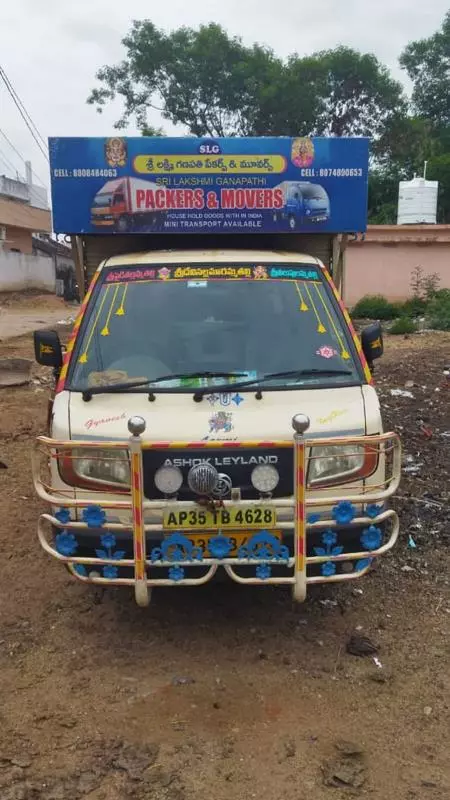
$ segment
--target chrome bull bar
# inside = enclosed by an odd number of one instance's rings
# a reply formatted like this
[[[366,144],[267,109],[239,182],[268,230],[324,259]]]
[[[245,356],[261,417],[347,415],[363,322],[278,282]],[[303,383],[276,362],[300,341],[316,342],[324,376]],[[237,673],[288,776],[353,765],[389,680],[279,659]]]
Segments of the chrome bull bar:
[[[398,537],[400,523],[394,510],[385,508],[386,501],[398,488],[401,471],[401,443],[396,433],[362,437],[304,438],[310,420],[298,414],[293,421],[294,433],[292,441],[244,441],[232,446],[259,448],[292,447],[294,457],[294,493],[293,497],[264,499],[264,505],[275,507],[279,518],[275,529],[292,537],[292,549],[279,542],[270,530],[255,531],[233,557],[225,550],[226,532],[215,531],[216,549],[220,543],[223,551],[208,556],[194,545],[186,532],[163,531],[162,516],[165,510],[176,506],[177,500],[148,500],[144,498],[142,452],[147,449],[167,450],[172,447],[190,449],[224,447],[224,442],[147,442],[142,440],[146,422],[133,417],[129,422],[130,437],[122,442],[66,441],[38,437],[32,455],[33,479],[37,495],[52,507],[52,513],[41,514],[38,524],[39,541],[46,552],[67,565],[74,577],[88,584],[133,586],[138,606],[149,605],[152,586],[195,586],[207,583],[221,566],[236,583],[255,585],[290,585],[295,601],[305,601],[308,584],[354,580],[369,572],[374,559],[391,549]],[[76,461],[78,452],[101,451],[104,460],[106,451],[125,451],[130,469],[130,486],[119,493],[71,488],[59,480],[58,465],[62,458]],[[363,448],[377,465],[371,476],[334,488],[307,485],[307,463],[312,464],[317,448],[341,446]],[[96,557],[77,554],[79,535],[94,534],[94,529],[101,532],[101,547],[95,550]],[[362,530],[360,547],[347,552],[337,539],[343,528],[348,532]],[[132,545],[132,557],[125,557],[126,552],[114,549],[116,536],[125,536]],[[223,501],[224,508],[237,505],[243,509],[261,504],[261,500]],[[158,535],[163,544],[146,553],[148,537]],[[123,517],[119,523],[106,515],[114,511]],[[182,502],[183,508],[199,508],[196,502]],[[307,544],[313,540],[319,542],[308,555]],[[388,531],[383,540],[380,526]]]

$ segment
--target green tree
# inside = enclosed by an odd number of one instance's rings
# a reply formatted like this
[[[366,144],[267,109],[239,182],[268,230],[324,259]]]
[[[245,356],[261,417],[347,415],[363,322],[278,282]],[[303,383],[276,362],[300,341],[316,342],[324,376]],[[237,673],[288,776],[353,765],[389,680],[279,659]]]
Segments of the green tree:
[[[94,89],[88,99],[100,112],[105,104],[120,96],[124,102],[124,112],[116,127],[123,127],[133,116],[141,129],[146,127],[146,116],[148,108],[158,108],[166,119],[186,127],[195,136],[328,134],[380,136],[386,123],[406,106],[400,87],[373,55],[363,55],[349,48],[341,47],[303,58],[294,55],[285,63],[270,50],[257,44],[247,48],[238,37],[231,37],[217,24],[204,25],[197,30],[184,27],[167,34],[156,28],[150,20],[133,22],[130,33],[122,40],[127,52],[125,58],[119,65],[103,67],[96,75],[101,85]]]
[[[437,126],[450,126],[450,10],[446,15],[440,30],[428,38],[412,42],[404,50],[400,58],[400,64],[407,72],[413,83],[412,103],[414,112],[418,115],[427,119]]]

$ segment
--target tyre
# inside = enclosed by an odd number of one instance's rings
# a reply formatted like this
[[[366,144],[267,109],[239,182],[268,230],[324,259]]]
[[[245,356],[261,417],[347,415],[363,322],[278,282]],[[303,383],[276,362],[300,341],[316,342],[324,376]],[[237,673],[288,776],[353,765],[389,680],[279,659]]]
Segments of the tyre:
[[[130,222],[128,217],[124,215],[120,216],[116,223],[116,227],[118,232],[123,233],[125,233],[129,231],[130,227]]]

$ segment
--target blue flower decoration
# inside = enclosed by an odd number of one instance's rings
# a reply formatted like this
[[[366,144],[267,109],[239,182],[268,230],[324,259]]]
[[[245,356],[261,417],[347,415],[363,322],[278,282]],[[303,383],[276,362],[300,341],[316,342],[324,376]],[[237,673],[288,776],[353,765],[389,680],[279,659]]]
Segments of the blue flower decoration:
[[[365,550],[375,550],[379,548],[381,544],[382,540],[382,532],[378,527],[371,525],[370,527],[364,530],[360,538],[361,544]]]
[[[267,564],[261,564],[256,567],[256,577],[261,580],[266,580],[271,577],[272,570],[270,566]]]
[[[349,501],[344,500],[338,503],[333,509],[332,515],[334,520],[341,525],[345,525],[351,523],[355,517],[356,514],[354,505]]]
[[[61,508],[60,510],[56,512],[54,516],[59,522],[63,524],[67,524],[71,519],[70,511],[69,510],[65,508]]]
[[[214,558],[222,559],[228,556],[232,549],[232,543],[230,538],[226,536],[222,535],[217,535],[209,540],[208,548],[211,555]]]
[[[103,577],[107,578],[108,579],[114,579],[118,577],[118,567],[111,565],[105,565],[103,568]]]
[[[169,569],[168,573],[169,579],[173,580],[173,581],[177,582],[181,581],[184,577],[185,572],[183,568],[178,566],[174,566]]]
[[[372,503],[374,504],[369,504],[366,508],[366,515],[370,517],[372,519],[376,517],[381,513],[383,509],[383,505],[379,505]]]
[[[319,521],[320,521],[321,517],[320,513],[310,513],[309,515],[308,513],[306,520],[308,524],[313,524]]]
[[[330,530],[328,530],[323,534],[322,538],[322,542],[327,546],[333,546],[337,541],[337,535],[334,531]]]
[[[323,563],[321,567],[322,575],[328,577],[334,575],[336,572],[336,564],[330,561]]]
[[[73,570],[79,575],[83,577],[87,577],[88,575],[85,565],[81,564],[73,564]]]
[[[101,536],[101,540],[100,540],[103,547],[107,549],[111,548],[111,549],[115,547],[116,543],[116,538],[113,533],[108,533]]]
[[[56,535],[55,539],[55,543],[57,552],[64,556],[70,556],[74,554],[78,548],[78,543],[75,536],[67,531],[64,531]]]
[[[361,571],[365,569],[371,565],[373,559],[369,558],[364,558],[359,560],[358,560],[355,565],[355,571]]]
[[[265,530],[261,530],[251,536],[244,546],[240,547],[238,551],[238,559],[257,559],[263,561],[271,560],[282,561],[289,559],[289,551],[287,547],[281,544],[277,537]]]
[[[91,528],[95,528],[102,527],[105,523],[106,519],[106,515],[104,511],[100,506],[91,505],[83,510],[82,517],[87,526]]]
[[[313,547],[314,553],[318,556],[337,556],[343,554],[344,547],[336,544],[338,538],[336,533],[332,530],[328,530],[323,533],[321,538],[323,543],[324,547]]]

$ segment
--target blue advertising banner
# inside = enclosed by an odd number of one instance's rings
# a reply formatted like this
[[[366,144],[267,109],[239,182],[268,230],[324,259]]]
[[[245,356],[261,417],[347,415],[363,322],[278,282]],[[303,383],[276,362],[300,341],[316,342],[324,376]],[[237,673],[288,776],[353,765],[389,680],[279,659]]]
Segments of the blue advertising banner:
[[[138,233],[182,233],[363,232],[367,226],[368,138],[241,138],[215,139],[138,137],[134,138],[111,137],[107,138],[50,138],[49,142],[54,229],[56,233],[79,234]]]

